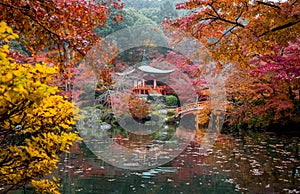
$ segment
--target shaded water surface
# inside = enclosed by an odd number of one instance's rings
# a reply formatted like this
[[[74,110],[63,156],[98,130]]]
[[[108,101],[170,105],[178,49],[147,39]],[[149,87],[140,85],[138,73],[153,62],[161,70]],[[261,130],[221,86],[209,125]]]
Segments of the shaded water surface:
[[[59,165],[57,176],[61,177],[62,193],[109,193],[113,194],[142,193],[177,193],[185,193],[189,194],[196,193],[300,193],[300,146],[299,137],[292,137],[278,136],[274,134],[258,133],[248,133],[242,137],[234,137],[227,135],[221,135],[218,140],[214,145],[212,149],[208,150],[207,155],[199,154],[200,143],[193,142],[175,159],[163,166],[143,171],[131,171],[117,168],[109,165],[97,158],[87,149],[83,143],[79,143],[74,146],[70,154],[69,153]]]

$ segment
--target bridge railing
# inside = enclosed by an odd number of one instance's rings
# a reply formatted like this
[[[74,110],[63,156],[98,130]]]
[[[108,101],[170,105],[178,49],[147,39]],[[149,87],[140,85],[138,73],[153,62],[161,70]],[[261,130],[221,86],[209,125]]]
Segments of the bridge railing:
[[[176,108],[176,111],[175,111],[177,115],[181,114],[181,113],[190,111],[195,110],[199,110],[202,106],[203,108],[203,102],[199,102],[197,103],[193,103],[187,104],[183,106]]]

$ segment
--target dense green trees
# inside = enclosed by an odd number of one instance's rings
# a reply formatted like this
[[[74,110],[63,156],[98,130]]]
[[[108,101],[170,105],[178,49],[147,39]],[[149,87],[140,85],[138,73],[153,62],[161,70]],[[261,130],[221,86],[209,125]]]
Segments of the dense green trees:
[[[144,15],[140,12],[132,8],[124,8],[122,11],[123,21],[121,22],[116,22],[113,20],[112,19],[113,16],[109,18],[107,23],[105,26],[101,27],[95,29],[95,32],[102,37],[104,37],[112,33],[122,29],[128,28],[139,25],[145,25],[150,24],[155,25],[155,22],[150,19]]]

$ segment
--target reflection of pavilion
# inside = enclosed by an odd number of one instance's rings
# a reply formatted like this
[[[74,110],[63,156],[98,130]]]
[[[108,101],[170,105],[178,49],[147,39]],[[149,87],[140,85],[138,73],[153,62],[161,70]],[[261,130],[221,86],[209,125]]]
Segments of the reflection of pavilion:
[[[168,70],[159,69],[148,65],[146,59],[146,52],[144,49],[141,64],[139,67],[130,71],[121,73],[116,73],[119,75],[129,75],[134,73],[135,72],[141,73],[142,75],[139,79],[135,79],[133,82],[133,93],[139,95],[167,95],[167,92],[168,86],[164,84],[161,82],[157,81],[158,78],[162,78],[174,72],[174,69]]]

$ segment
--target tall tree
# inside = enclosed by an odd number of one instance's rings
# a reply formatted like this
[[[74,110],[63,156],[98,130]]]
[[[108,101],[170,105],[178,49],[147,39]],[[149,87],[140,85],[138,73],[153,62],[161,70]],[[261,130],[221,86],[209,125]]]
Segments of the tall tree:
[[[177,9],[181,9],[190,10],[189,14],[181,18],[171,21],[166,21],[165,26],[170,28],[175,36],[180,36],[179,31],[183,31],[195,37],[205,45],[219,63],[220,68],[228,63],[235,63],[239,68],[235,69],[234,72],[227,82],[227,91],[228,99],[231,103],[228,117],[231,124],[245,124],[249,127],[263,127],[279,123],[283,124],[295,119],[299,109],[299,101],[297,93],[299,86],[299,60],[298,56],[300,21],[300,2],[296,0],[280,1],[276,2],[255,0],[256,1],[248,1],[244,0],[236,1],[211,0],[199,1],[190,0],[186,2],[177,4]]]
[[[269,54],[273,49],[276,44],[283,46],[287,46],[288,41],[295,41],[299,34],[300,26],[300,2],[296,0],[290,0],[276,3],[268,1],[254,0],[256,1],[241,0],[237,1],[211,0],[200,1],[190,0],[187,2],[177,4],[177,9],[183,9],[190,10],[190,14],[176,20],[167,22],[167,24],[191,34],[204,44],[212,53],[214,58],[224,63],[235,62],[244,67],[249,65],[248,60],[257,55]]]
[[[291,43],[286,47],[275,46],[273,53],[274,54],[264,55],[259,58],[255,58],[248,63],[255,69],[253,70],[238,68],[228,80],[227,87],[228,99],[233,103],[228,115],[230,123],[237,125],[245,124],[249,127],[265,127],[274,124],[278,126],[290,123],[299,123],[300,121],[299,115],[300,95],[299,91],[300,83],[299,64],[300,60],[299,55],[299,39],[295,43]]]
[[[45,177],[50,175],[53,169],[57,168],[57,163],[59,160],[59,154],[63,152],[68,152],[68,149],[75,141],[80,139],[76,133],[71,130],[78,116],[78,110],[73,107],[73,104],[66,100],[61,96],[56,95],[58,88],[48,85],[56,71],[55,67],[48,67],[44,64],[19,64],[9,56],[9,51],[8,41],[18,37],[13,32],[11,28],[7,26],[5,22],[0,22],[0,42],[4,44],[0,46],[0,147],[0,183],[1,193],[5,193],[13,189],[18,189],[30,184],[34,187],[37,192],[44,193],[58,193],[57,178],[52,178],[53,182]]]
[[[5,0],[0,2],[0,20],[4,21],[10,26],[12,26],[14,31],[20,34],[19,42],[31,57],[35,57],[44,53],[45,57],[39,59],[46,62],[55,64],[59,69],[61,76],[57,81],[66,91],[68,88],[68,83],[73,73],[70,69],[81,59],[100,38],[94,32],[94,27],[104,26],[107,18],[110,12],[110,8],[120,9],[123,4],[118,1],[109,1],[100,3],[99,1],[65,0],[28,0]],[[121,16],[116,14],[115,18],[121,20]],[[109,7],[108,3],[113,5]]]

